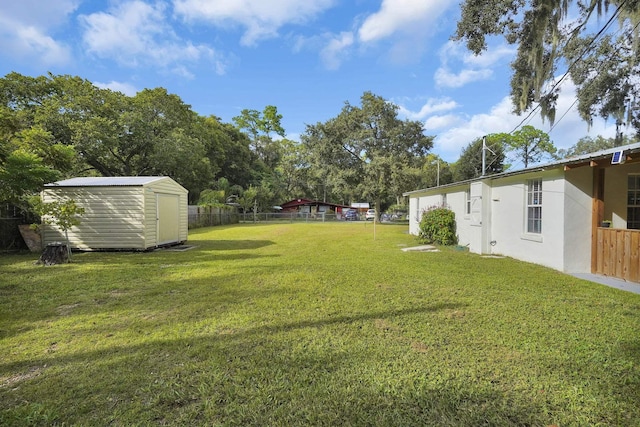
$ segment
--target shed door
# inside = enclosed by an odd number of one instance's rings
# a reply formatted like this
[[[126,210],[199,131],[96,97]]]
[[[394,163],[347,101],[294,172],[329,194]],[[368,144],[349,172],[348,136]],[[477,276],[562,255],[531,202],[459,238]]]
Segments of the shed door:
[[[163,194],[156,194],[157,210],[157,244],[160,245],[179,241],[179,195]]]

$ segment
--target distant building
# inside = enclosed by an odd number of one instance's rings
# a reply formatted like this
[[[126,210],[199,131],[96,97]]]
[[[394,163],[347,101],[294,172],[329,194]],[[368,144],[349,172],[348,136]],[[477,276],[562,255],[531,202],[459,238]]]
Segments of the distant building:
[[[324,202],[301,198],[297,198],[280,205],[282,212],[294,212],[306,214],[318,214],[327,213],[335,214],[339,219],[343,212],[345,210],[349,209],[349,206]]]

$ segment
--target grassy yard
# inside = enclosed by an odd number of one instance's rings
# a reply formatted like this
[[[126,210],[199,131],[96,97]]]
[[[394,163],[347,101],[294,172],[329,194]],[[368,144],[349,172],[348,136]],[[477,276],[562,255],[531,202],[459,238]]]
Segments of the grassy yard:
[[[373,240],[373,224],[355,223],[248,225],[192,230],[188,242],[197,248],[183,252],[159,251],[148,253],[87,253],[75,255],[73,264],[48,267],[34,266],[35,255],[0,256],[0,425],[172,425],[481,426],[530,426],[640,425],[640,296],[582,281],[545,268],[509,259],[486,258],[448,248],[436,253],[405,253],[399,249],[416,243],[403,226],[378,225]]]

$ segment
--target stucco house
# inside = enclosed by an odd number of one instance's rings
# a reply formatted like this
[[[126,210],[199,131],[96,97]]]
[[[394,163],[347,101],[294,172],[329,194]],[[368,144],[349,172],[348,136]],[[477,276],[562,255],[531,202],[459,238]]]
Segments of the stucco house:
[[[640,144],[632,144],[533,167],[405,193],[409,198],[410,233],[418,235],[421,213],[432,206],[446,206],[455,212],[459,244],[467,246],[472,253],[503,255],[553,268],[568,273],[597,273],[640,283]]]

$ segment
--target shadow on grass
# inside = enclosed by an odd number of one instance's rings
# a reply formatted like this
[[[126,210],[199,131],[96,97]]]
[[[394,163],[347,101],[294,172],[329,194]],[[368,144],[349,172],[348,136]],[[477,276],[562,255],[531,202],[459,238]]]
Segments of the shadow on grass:
[[[541,396],[532,397],[508,385],[477,377],[452,365],[445,372],[430,364],[422,349],[378,335],[373,337],[361,331],[379,319],[395,320],[404,316],[413,316],[463,308],[465,303],[435,303],[408,308],[355,313],[208,331],[202,335],[147,341],[143,335],[134,343],[62,355],[55,352],[13,363],[0,363],[0,424],[19,425],[13,420],[32,409],[27,402],[39,402],[56,423],[140,423],[250,425],[543,425],[560,424],[553,413],[565,410]],[[634,405],[638,394],[630,389],[638,380],[620,378],[628,383],[618,388],[630,393],[619,396],[622,402]],[[638,342],[624,344],[621,349],[631,361],[638,361]],[[96,328],[95,335],[103,337],[107,331]],[[405,366],[404,359],[423,361]],[[86,404],[78,403],[78,396],[85,396]],[[593,414],[584,420],[595,421]]]
[[[234,330],[226,329],[219,335],[214,335],[217,341],[229,341],[239,339],[250,339],[256,337],[263,337],[273,334],[295,330],[311,328],[321,328],[338,324],[350,324],[378,319],[389,319],[413,314],[428,313],[444,310],[461,308],[464,304],[440,303],[429,306],[384,311],[370,312],[358,314],[333,316],[314,320],[303,320],[295,322],[276,324],[270,324],[246,328],[239,328]],[[40,360],[31,360],[9,364],[0,364],[0,375],[26,364],[36,364],[67,363],[105,355],[105,349],[96,353],[90,352],[76,353],[70,356],[58,357],[47,357]],[[181,340],[168,340],[145,344],[141,347],[164,346],[172,342]],[[114,350],[119,353],[126,348],[136,349],[136,346],[127,347],[118,345]],[[96,333],[112,332],[111,330],[107,331],[97,328]],[[229,297],[228,301],[237,300],[237,297]],[[203,338],[194,338],[194,340],[203,340]],[[96,328],[95,324],[90,327]]]
[[[424,365],[424,370],[406,369],[397,361],[393,351],[376,358],[368,350],[371,344],[357,336],[358,326],[377,319],[388,319],[457,308],[461,305],[444,303],[406,309],[374,312],[260,326],[208,335],[155,341],[82,352],[69,355],[56,355],[0,365],[0,377],[12,383],[0,385],[0,420],[11,426],[12,418],[29,409],[28,402],[36,402],[53,412],[48,414],[57,423],[97,422],[126,424],[133,421],[144,423],[163,421],[170,424],[196,420],[202,423],[246,425],[541,425],[547,421],[545,409],[536,403],[517,399],[499,388],[484,384],[476,384],[453,370],[449,376],[439,378]],[[344,348],[338,344],[352,335],[355,345]],[[313,333],[289,333],[312,328]],[[86,404],[78,402],[78,396],[86,396]],[[317,339],[330,345],[317,345]],[[409,346],[403,352],[414,351]]]
[[[189,243],[197,245],[206,250],[238,250],[257,249],[276,244],[275,242],[267,240],[214,240],[195,240]]]

